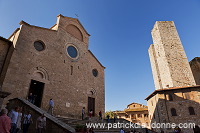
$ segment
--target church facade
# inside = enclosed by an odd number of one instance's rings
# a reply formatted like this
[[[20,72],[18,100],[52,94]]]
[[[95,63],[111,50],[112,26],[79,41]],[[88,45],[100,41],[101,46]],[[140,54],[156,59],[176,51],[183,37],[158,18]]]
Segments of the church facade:
[[[198,68],[197,63],[193,61],[191,68],[188,61],[180,39],[173,21],[157,21],[154,26],[152,33],[153,40],[154,44],[151,45],[149,49],[149,53],[152,70],[154,81],[155,87],[155,91],[146,98],[148,105],[150,123],[156,123],[173,125],[179,126],[183,132],[192,133],[199,129],[200,123],[200,86],[196,84],[195,79],[199,76],[193,76],[193,74],[197,72],[198,69],[194,70],[194,68]],[[163,130],[165,133],[172,132],[174,127],[170,126],[165,126],[167,127],[154,128],[155,131],[160,132]]]
[[[16,29],[14,33],[7,39],[0,39],[0,47],[1,53],[0,57],[1,73],[0,82],[1,90],[11,93],[4,101],[3,106],[7,103],[8,100],[16,97],[25,98],[31,93],[34,95],[34,104],[42,109],[47,110],[49,101],[52,98],[55,104],[54,110],[54,114],[57,115],[69,117],[75,117],[80,118],[82,108],[85,107],[86,115],[89,110],[93,110],[93,115],[98,114],[99,111],[105,112],[105,95],[104,72],[105,67],[102,65],[88,48],[89,35],[78,19],[57,15],[57,23],[49,29],[31,25],[23,21],[20,22],[20,28]]]

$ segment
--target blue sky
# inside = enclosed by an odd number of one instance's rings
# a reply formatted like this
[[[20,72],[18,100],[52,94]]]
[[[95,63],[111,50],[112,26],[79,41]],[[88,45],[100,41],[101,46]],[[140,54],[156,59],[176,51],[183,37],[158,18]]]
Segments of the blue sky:
[[[195,57],[200,57],[200,0],[131,0],[56,0],[58,1],[50,0],[0,0],[0,36],[7,38],[11,35],[14,30],[19,27],[18,23],[22,20],[32,25],[49,28],[56,23],[56,16],[59,14],[70,17],[77,17],[75,14],[79,16],[78,18],[90,35],[89,48],[99,60],[106,68],[105,72],[106,100],[106,110],[123,110],[129,103],[136,102],[146,104],[145,98],[154,91],[154,85],[148,53],[148,49],[151,43],[152,45],[151,31],[156,20],[157,21],[174,21],[185,50],[189,61]]]

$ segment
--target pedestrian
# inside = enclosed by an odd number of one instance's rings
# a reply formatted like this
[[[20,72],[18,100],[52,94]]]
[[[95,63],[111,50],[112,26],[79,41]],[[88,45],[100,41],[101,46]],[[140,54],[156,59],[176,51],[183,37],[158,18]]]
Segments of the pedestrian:
[[[174,128],[174,133],[182,133],[180,128],[177,126]]]
[[[84,129],[83,133],[89,133],[89,131],[87,127],[88,126],[84,126],[84,127],[83,131]]]
[[[89,117],[91,118],[93,114],[92,108],[89,113]]]
[[[0,133],[10,133],[11,125],[11,121],[10,117],[7,116],[7,111],[8,113],[7,109],[3,109],[1,110],[0,123]]]
[[[194,133],[200,133],[200,129],[198,125],[195,125],[194,129],[193,127]]]
[[[52,115],[53,115],[54,102],[52,99],[50,99],[49,104],[49,108],[47,112]]]
[[[130,133],[136,133],[136,131],[135,130],[131,130]]]
[[[32,103],[33,105],[34,103],[34,97],[32,93],[30,93],[28,97],[28,101]]]
[[[107,123],[110,123],[110,115],[108,113],[107,118]]]
[[[36,104],[37,98],[37,95],[33,95],[33,104],[37,105]]]
[[[18,112],[17,125],[16,133],[19,133],[17,132],[21,131],[21,127],[22,119],[22,107],[20,107]]]
[[[123,128],[121,128],[120,131],[120,133],[125,133]]]
[[[11,128],[10,133],[16,133],[17,123],[18,115],[19,107],[15,107],[15,108],[13,111],[12,109],[10,113],[9,114],[10,119],[11,117]]]
[[[89,133],[94,133],[94,130],[92,126],[89,130]]]
[[[36,125],[37,133],[45,133],[46,129],[46,118],[44,114],[43,114],[37,118]]]
[[[99,111],[99,120],[102,120],[102,113],[103,112]]]
[[[116,122],[116,116],[114,114],[114,119],[113,120],[115,124]]]
[[[33,123],[32,118],[31,111],[27,111],[29,112],[26,114],[25,113],[22,119],[23,119],[23,133],[27,133],[29,128],[30,124]]]
[[[85,107],[83,107],[82,110],[82,120],[84,120],[85,111]]]

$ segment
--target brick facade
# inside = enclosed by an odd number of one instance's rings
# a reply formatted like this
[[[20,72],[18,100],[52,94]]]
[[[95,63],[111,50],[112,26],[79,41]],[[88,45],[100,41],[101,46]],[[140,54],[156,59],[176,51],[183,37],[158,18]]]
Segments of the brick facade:
[[[9,64],[3,84],[1,89],[13,93],[5,100],[4,104],[6,104],[8,99],[11,99],[17,97],[26,99],[32,86],[35,90],[34,85],[39,83],[42,95],[41,98],[41,108],[47,111],[49,99],[52,98],[55,104],[55,115],[74,117],[80,117],[82,108],[85,107],[87,113],[88,109],[88,101],[88,96],[96,100],[93,102],[96,115],[101,110],[104,114],[105,102],[104,67],[96,58],[88,48],[88,41],[90,36],[78,20],[78,19],[66,17],[59,15],[57,17],[57,23],[49,29],[30,25],[24,21],[20,22],[20,28],[13,33],[9,39],[12,42],[15,49],[9,62]],[[77,56],[73,59],[67,51],[69,46],[73,46],[77,51]],[[36,41],[41,42],[43,45],[44,50],[37,51],[34,44]],[[95,77],[92,72],[94,70],[98,70],[98,75]],[[38,48],[42,48],[40,45]]]
[[[200,57],[195,57],[194,59],[190,61],[190,65],[193,75],[195,79],[196,84],[199,85],[200,85]]]

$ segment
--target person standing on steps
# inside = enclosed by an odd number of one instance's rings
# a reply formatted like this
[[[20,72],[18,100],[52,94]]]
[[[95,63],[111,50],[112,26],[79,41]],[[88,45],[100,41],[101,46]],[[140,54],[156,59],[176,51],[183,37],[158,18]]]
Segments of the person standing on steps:
[[[25,113],[22,119],[23,119],[23,133],[27,133],[29,128],[30,124],[33,123],[32,118],[31,111],[27,111],[29,112],[26,114]]]
[[[43,114],[37,118],[36,125],[37,133],[45,133],[46,129],[46,119],[45,114]]]
[[[11,118],[11,128],[10,133],[16,133],[17,124],[17,120],[18,116],[19,107],[14,107],[16,108],[9,113],[9,117]]]
[[[123,128],[121,128],[120,131],[120,133],[125,133]]]
[[[116,115],[114,115],[113,122],[116,123]]]
[[[49,104],[49,108],[47,112],[52,115],[53,115],[54,102],[52,99],[50,99]]]
[[[99,111],[99,120],[102,120],[102,113],[103,112]]]
[[[17,133],[21,131],[21,127],[22,119],[22,107],[20,107],[18,113],[17,123],[17,127],[16,131]]]
[[[11,120],[7,115],[7,111],[8,113],[7,109],[3,109],[1,110],[0,123],[0,133],[10,133],[11,125]]]
[[[29,99],[27,100],[33,104],[34,104],[34,97],[32,93],[30,93],[27,99]]]
[[[82,120],[84,120],[85,111],[85,107],[83,107],[82,112]]]
[[[91,120],[93,113],[92,108],[89,112],[89,119]]]
[[[107,123],[110,123],[110,115],[109,114],[105,117],[107,117]]]

